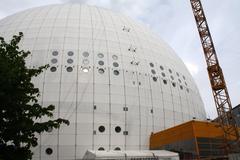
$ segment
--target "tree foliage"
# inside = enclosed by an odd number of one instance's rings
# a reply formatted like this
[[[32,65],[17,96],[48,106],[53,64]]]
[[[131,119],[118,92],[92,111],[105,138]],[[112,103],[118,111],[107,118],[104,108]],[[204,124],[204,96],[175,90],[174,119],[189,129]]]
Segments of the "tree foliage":
[[[3,39],[5,38],[0,37],[0,160],[4,159],[9,160],[24,160],[31,159],[33,154],[29,148],[37,146],[37,139],[36,134],[48,131],[49,128],[59,128],[62,123],[69,125],[69,121],[61,118],[44,122],[39,121],[43,116],[51,118],[53,115],[54,106],[52,105],[44,107],[39,104],[38,98],[40,95],[39,89],[34,87],[34,85],[31,80],[38,75],[48,68],[48,64],[35,69],[26,67],[25,60],[30,53],[29,51],[20,50],[18,45],[23,35],[20,31],[19,35],[13,36],[12,40],[8,43]]]

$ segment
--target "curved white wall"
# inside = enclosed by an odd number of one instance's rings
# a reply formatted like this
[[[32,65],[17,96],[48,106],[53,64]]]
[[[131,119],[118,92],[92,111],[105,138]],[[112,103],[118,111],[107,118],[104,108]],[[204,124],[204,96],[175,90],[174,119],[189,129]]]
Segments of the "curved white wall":
[[[191,76],[183,63],[166,43],[159,39],[145,27],[118,13],[99,8],[75,4],[67,4],[63,5],[54,5],[30,9],[5,18],[0,21],[0,35],[8,38],[21,31],[25,34],[21,45],[24,49],[32,51],[32,55],[28,57],[27,63],[28,67],[36,67],[46,64],[50,64],[50,68],[34,80],[35,85],[40,89],[42,95],[39,100],[44,106],[54,104],[56,108],[53,118],[62,117],[70,120],[70,126],[62,126],[60,130],[54,130],[39,137],[39,143],[41,147],[34,148],[34,158],[43,160],[50,159],[70,159],[81,158],[87,149],[97,150],[101,147],[108,151],[118,147],[122,150],[127,149],[148,149],[149,138],[150,134],[192,119],[194,117],[201,119],[205,118],[204,107],[197,88]],[[51,155],[46,154],[47,147],[53,150]],[[105,130],[100,133],[100,128]],[[116,126],[120,131],[116,132]]]

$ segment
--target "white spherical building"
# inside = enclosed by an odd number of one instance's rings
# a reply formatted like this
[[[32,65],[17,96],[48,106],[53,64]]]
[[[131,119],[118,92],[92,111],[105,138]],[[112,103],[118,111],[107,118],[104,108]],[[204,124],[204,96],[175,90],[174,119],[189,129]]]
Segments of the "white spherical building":
[[[148,29],[125,16],[102,8],[77,4],[66,4],[62,5],[52,5],[30,9],[5,18],[0,21],[0,35],[8,39],[19,32],[24,32],[24,37],[21,44],[22,49],[28,50],[32,53],[27,60],[28,67],[33,68],[50,63],[50,68],[34,80],[35,85],[41,90],[41,96],[38,101],[45,106],[52,104],[56,106],[54,118],[62,117],[70,120],[70,126],[63,125],[59,130],[52,130],[39,136],[39,146],[33,148],[34,154],[34,159],[40,160],[53,159],[64,159],[69,160],[82,158],[87,149],[98,150],[137,150],[148,149],[150,134],[192,119],[205,119],[205,113],[203,103],[192,77],[181,60],[167,44],[161,40]]]

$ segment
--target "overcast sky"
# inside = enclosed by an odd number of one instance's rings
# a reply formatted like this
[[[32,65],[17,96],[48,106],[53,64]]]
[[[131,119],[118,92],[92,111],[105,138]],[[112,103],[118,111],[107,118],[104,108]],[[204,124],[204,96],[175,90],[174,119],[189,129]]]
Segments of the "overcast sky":
[[[191,8],[189,0],[0,0],[0,19],[17,12],[29,8],[50,4],[65,3],[69,2],[76,3],[82,3],[104,7],[112,10],[121,12],[129,16],[138,21],[141,21],[154,31],[174,49],[184,62],[193,76],[200,90],[201,95],[203,99],[208,117],[212,118],[216,118],[216,111],[207,74],[205,62],[198,34]],[[240,0],[202,0],[202,2],[214,42],[220,63],[223,69],[231,98],[233,106],[235,106],[240,103],[240,71],[237,70],[240,69]]]

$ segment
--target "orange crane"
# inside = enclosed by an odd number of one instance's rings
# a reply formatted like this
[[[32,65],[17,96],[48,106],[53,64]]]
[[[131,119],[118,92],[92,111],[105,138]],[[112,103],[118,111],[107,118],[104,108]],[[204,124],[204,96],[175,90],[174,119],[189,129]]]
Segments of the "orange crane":
[[[204,53],[205,58],[207,65],[207,69],[214,99],[217,110],[218,116],[218,122],[223,131],[224,135],[224,148],[227,153],[232,153],[240,148],[240,134],[236,124],[235,116],[232,112],[232,106],[224,77],[221,67],[220,67],[216,52],[210,32],[204,12],[202,5],[200,0],[190,0],[190,1],[197,26],[201,41],[202,46]]]

